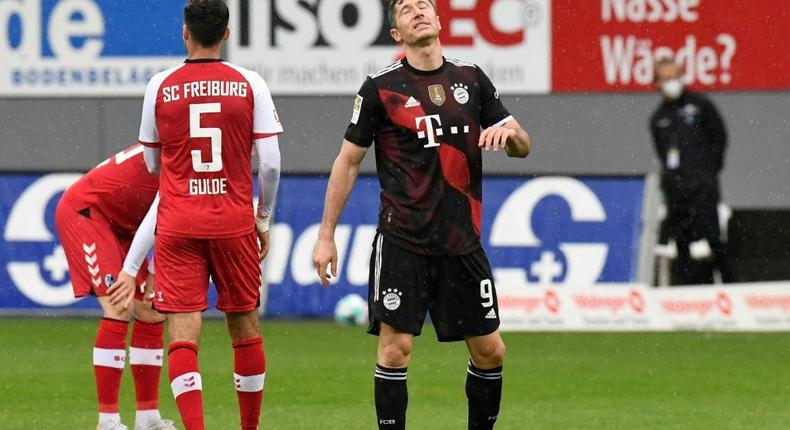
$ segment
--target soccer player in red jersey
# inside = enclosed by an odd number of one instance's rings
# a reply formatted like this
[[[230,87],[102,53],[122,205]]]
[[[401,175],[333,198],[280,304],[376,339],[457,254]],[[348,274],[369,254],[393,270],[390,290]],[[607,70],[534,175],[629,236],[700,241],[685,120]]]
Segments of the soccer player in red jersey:
[[[163,354],[162,343],[164,316],[144,304],[136,284],[153,283],[153,275],[139,268],[126,268],[132,275],[132,291],[136,291],[133,307],[124,306],[107,291],[121,267],[134,235],[155,200],[158,188],[158,178],[147,171],[142,146],[136,145],[99,164],[66,190],[56,209],[55,221],[57,230],[66,255],[75,297],[80,297],[90,294],[96,296],[103,310],[103,314],[94,343],[93,358],[99,408],[98,430],[124,430],[118,411],[118,400],[121,377],[126,361],[126,339],[130,318],[134,314],[129,358],[136,390],[137,409],[135,430],[173,430],[172,421],[161,419],[158,408],[158,388]]]
[[[469,429],[492,429],[498,417],[505,346],[500,335],[496,293],[490,266],[480,243],[482,204],[482,150],[503,150],[511,157],[527,157],[531,143],[527,134],[504,107],[493,84],[477,65],[444,57],[439,39],[440,23],[435,5],[431,0],[390,0],[388,7],[392,37],[405,48],[406,57],[366,79],[357,96],[351,120],[329,180],[323,217],[313,257],[322,284],[329,285],[327,269],[337,275],[337,252],[333,236],[340,214],[352,189],[366,150],[375,142],[376,164],[382,190],[378,232],[371,257],[369,295],[370,333],[379,336],[374,392],[379,429],[405,429],[407,402],[406,374],[415,335],[419,335],[428,310],[440,341],[465,341],[470,355],[466,384]]]
[[[268,221],[279,175],[279,153],[277,136],[282,130],[267,86],[259,74],[220,60],[221,45],[228,37],[229,10],[222,0],[190,0],[185,6],[183,32],[188,58],[183,64],[155,75],[148,84],[143,104],[139,141],[146,146],[145,155],[150,171],[160,171],[160,194],[154,251],[157,269],[153,307],[167,315],[169,337],[168,364],[172,390],[186,430],[204,430],[201,375],[198,364],[198,346],[202,311],[208,308],[207,293],[209,277],[213,278],[218,294],[217,309],[225,313],[234,351],[234,377],[239,403],[242,429],[258,429],[265,373],[265,359],[257,312],[260,296],[260,263],[268,249]],[[252,147],[257,149],[262,164],[259,178],[262,195],[256,215],[252,207]]]

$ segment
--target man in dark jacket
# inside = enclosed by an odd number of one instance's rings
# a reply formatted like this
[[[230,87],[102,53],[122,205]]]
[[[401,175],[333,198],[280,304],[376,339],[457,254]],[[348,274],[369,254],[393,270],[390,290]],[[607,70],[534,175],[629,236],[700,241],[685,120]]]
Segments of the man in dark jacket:
[[[732,281],[732,274],[727,260],[725,245],[721,242],[717,208],[720,197],[718,176],[723,166],[727,137],[726,129],[717,110],[709,99],[703,95],[685,89],[681,79],[682,69],[672,59],[661,59],[656,62],[655,77],[656,86],[664,98],[650,119],[650,126],[657,154],[662,165],[661,184],[668,211],[665,225],[667,235],[675,240],[678,254],[672,273],[673,282],[679,284],[693,284],[703,282],[711,276],[700,277],[698,272],[693,269],[689,249],[690,243],[701,238],[707,239],[715,261],[724,281]]]

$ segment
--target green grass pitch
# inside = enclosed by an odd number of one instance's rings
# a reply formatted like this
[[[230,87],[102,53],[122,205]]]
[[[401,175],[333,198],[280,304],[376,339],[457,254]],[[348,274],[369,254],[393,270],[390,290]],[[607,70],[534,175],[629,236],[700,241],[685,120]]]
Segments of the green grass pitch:
[[[508,353],[505,369],[504,398],[497,429],[790,429],[790,334],[630,333],[505,333]],[[337,326],[328,322],[264,322],[267,372],[262,429],[375,429],[371,394],[376,340],[361,329]],[[81,319],[0,319],[0,430],[94,429],[96,420],[91,351],[97,321]],[[465,430],[466,411],[464,389],[466,354],[463,344],[438,344],[429,328],[417,339],[409,372],[409,429]],[[232,354],[222,321],[212,320],[204,325],[200,356],[208,429],[238,429],[238,415],[232,379]],[[127,366],[123,381],[121,399],[122,415],[128,426],[133,425],[133,386]],[[178,417],[164,372],[161,385],[161,409],[166,417]]]

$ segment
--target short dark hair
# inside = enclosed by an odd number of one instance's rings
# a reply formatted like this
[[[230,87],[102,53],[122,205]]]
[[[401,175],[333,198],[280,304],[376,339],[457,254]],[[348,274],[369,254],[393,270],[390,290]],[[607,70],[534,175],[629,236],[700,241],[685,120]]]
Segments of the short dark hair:
[[[404,0],[389,0],[387,8],[387,14],[389,23],[391,28],[395,28],[396,24],[395,9],[396,5]],[[433,0],[426,0],[433,6],[436,10],[436,6]]]
[[[199,45],[206,47],[217,45],[221,41],[229,22],[229,11],[227,6],[223,0],[188,0],[184,8],[184,22],[187,27],[190,34]]]

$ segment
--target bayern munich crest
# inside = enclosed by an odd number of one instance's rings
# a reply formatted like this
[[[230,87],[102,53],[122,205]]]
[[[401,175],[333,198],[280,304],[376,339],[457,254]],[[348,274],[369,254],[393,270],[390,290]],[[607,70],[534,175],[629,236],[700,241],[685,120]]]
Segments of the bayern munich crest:
[[[450,89],[453,94],[455,100],[460,104],[466,104],[469,100],[468,86],[461,83],[456,83],[451,86]]]
[[[401,297],[403,293],[396,289],[388,289],[382,293],[384,296],[382,301],[386,309],[391,310],[395,310],[399,308],[401,304]]]

